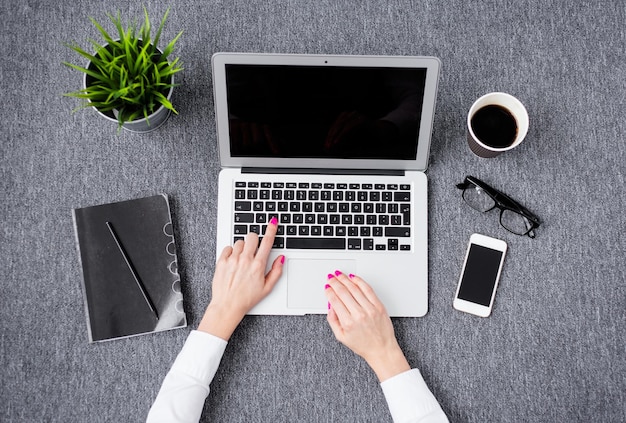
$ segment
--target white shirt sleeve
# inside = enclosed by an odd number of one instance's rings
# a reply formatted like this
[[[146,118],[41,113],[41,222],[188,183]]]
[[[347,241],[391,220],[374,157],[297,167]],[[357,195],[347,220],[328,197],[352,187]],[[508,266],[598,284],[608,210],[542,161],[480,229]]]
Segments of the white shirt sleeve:
[[[424,381],[420,372],[418,369],[413,369],[395,376],[382,382],[381,386],[389,407],[394,423],[447,423],[448,420],[435,397],[432,394]]]
[[[168,422],[189,422],[198,423],[203,409],[205,400],[209,393],[209,386],[215,375],[227,344],[225,340],[207,333],[193,330],[189,335],[182,349],[164,380],[160,390],[147,416],[147,423]]]

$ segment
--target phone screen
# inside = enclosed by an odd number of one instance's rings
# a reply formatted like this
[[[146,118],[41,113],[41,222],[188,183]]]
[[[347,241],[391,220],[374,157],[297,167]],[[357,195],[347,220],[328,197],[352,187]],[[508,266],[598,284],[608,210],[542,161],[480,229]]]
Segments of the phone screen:
[[[487,307],[490,305],[494,287],[496,282],[503,252],[475,244],[471,244],[459,290],[458,298],[470,302],[479,304]]]

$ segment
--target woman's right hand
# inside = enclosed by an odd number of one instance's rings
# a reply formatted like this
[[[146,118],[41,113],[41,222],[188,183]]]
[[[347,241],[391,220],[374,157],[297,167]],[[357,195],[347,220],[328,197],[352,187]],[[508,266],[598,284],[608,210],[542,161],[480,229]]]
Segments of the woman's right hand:
[[[329,305],[329,309],[327,319],[335,336],[339,341],[365,360],[376,374],[380,382],[411,369],[396,339],[391,320],[384,306],[378,298],[373,290],[364,280],[357,276],[344,274],[337,270],[334,274],[328,274],[329,279],[325,290]]]

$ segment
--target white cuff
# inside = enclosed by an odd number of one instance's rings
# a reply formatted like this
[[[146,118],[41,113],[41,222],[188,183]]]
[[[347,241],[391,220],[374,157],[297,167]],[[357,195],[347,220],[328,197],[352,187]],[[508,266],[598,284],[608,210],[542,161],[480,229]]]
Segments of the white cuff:
[[[212,380],[218,368],[227,344],[225,340],[205,332],[194,330],[189,335],[182,349],[178,355],[171,369],[185,374],[199,381],[208,386]]]
[[[420,372],[418,369],[412,369],[386,380],[380,384],[388,404],[390,412],[395,423],[404,422],[446,422],[448,421],[439,404],[426,385]]]

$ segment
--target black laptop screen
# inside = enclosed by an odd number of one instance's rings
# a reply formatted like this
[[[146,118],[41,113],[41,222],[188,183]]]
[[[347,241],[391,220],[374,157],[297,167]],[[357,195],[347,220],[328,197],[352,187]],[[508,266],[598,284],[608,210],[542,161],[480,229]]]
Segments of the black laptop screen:
[[[325,158],[389,159],[412,160],[416,158],[426,73],[426,69],[402,68],[259,65],[228,64],[226,68],[226,79],[231,155],[237,157]]]

